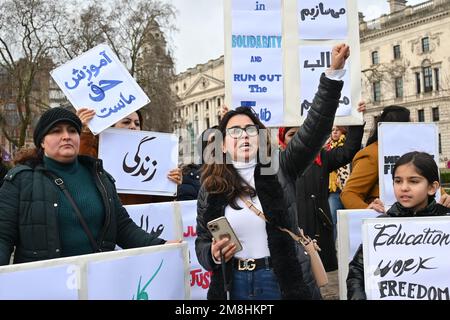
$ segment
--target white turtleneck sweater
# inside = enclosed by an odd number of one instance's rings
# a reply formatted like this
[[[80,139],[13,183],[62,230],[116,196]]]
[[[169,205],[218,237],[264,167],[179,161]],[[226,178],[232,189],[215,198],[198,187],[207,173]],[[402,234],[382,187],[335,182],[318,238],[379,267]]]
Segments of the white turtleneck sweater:
[[[242,245],[243,250],[235,254],[235,258],[248,259],[252,258],[255,259],[262,258],[270,255],[267,238],[266,225],[265,221],[259,217],[252,211],[251,211],[241,199],[237,199],[237,203],[243,210],[236,210],[228,206],[225,209],[225,215],[231,225]],[[248,163],[233,162],[233,165],[236,169],[241,177],[251,186],[255,189],[254,172],[256,165],[256,159]],[[262,211],[262,207],[258,197],[251,198],[247,196],[247,199],[253,202],[258,209]]]

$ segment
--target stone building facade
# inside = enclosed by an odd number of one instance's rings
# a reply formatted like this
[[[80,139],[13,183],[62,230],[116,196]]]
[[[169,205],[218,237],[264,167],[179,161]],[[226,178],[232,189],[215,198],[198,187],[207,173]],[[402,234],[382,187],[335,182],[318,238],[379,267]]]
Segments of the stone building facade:
[[[200,64],[193,68],[190,68],[176,77],[176,81],[172,84],[172,90],[177,96],[176,108],[173,115],[175,130],[180,142],[179,153],[179,162],[183,164],[188,164],[194,162],[194,152],[199,135],[206,129],[219,124],[219,119],[220,107],[224,101],[225,84],[224,79],[224,62],[223,55],[217,59],[211,60],[204,64]]]
[[[450,39],[450,0],[441,0],[427,1],[414,6],[407,6],[407,0],[389,0],[391,13],[373,20],[365,22],[360,15],[361,64],[362,68],[362,96],[367,103],[368,110],[365,115],[366,125],[366,138],[372,126],[374,117],[386,106],[394,104],[410,108],[412,121],[425,122],[437,122],[439,127],[440,163],[442,167],[446,166],[450,158],[450,52],[446,44]]]

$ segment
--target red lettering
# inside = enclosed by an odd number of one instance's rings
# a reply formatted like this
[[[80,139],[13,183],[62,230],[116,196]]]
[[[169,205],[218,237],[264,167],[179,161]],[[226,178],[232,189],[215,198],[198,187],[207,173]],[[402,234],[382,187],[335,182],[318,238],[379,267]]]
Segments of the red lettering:
[[[209,288],[212,272],[210,271],[206,271],[202,273],[202,269],[195,269],[190,271],[191,277],[191,281],[190,285],[192,288],[195,284],[196,285],[204,289],[205,289]]]
[[[194,285],[196,281],[197,276],[196,274],[202,271],[201,270],[201,269],[190,270],[191,280],[190,285],[191,287],[194,286]]]
[[[187,231],[188,232],[184,232],[183,235],[185,238],[190,237],[196,237],[197,235],[196,231],[193,226],[188,226]]]

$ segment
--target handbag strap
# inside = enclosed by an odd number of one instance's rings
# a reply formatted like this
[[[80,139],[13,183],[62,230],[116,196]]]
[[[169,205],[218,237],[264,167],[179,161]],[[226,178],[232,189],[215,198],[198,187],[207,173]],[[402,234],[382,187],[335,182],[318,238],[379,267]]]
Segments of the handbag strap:
[[[303,230],[299,228],[300,234],[301,235],[297,235],[290,230],[285,228],[279,227],[280,226],[276,227],[280,230],[289,234],[293,240],[305,246],[309,244],[309,242],[313,241],[314,245],[317,250],[321,250],[320,249],[314,240],[307,236],[305,236]],[[250,201],[241,197],[239,198],[245,203],[248,208],[267,223],[268,223],[268,221],[264,213],[260,210]]]
[[[71,205],[81,224],[81,225],[85,232],[89,240],[94,251],[95,252],[100,252],[102,251],[99,247],[87,224],[78,207],[73,198],[67,189],[65,185],[63,180],[51,172],[47,171],[45,172],[62,191],[65,195]]]

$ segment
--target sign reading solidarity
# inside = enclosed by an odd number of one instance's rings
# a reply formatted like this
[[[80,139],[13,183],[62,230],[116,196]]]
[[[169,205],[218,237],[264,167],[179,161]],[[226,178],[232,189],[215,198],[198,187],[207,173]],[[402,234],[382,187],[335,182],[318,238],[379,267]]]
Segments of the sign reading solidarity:
[[[303,122],[310,108],[322,74],[331,64],[331,51],[334,45],[342,43],[348,44],[354,53],[359,53],[359,23],[357,2],[350,0],[299,0],[295,1],[267,0],[225,0],[225,68],[226,104],[234,108],[241,106],[253,108],[261,121],[268,127],[297,126]],[[356,54],[352,54],[346,64],[341,79],[344,85],[335,122],[338,125],[358,125],[363,123],[362,114],[357,111],[357,103],[360,99],[361,85],[360,76],[360,56]]]

